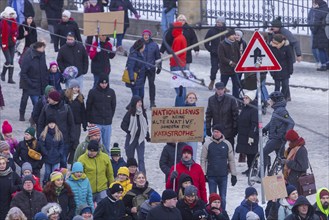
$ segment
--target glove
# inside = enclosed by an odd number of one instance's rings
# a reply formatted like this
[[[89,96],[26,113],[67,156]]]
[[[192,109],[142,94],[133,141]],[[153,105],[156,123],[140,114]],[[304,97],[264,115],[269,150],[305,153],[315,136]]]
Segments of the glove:
[[[172,183],[174,179],[178,177],[178,172],[177,171],[174,171],[171,173],[170,180]]]
[[[211,137],[212,135],[211,131],[212,130],[208,129],[206,131],[207,136]]]
[[[151,140],[149,132],[148,131],[145,138],[147,142],[150,142]]]
[[[157,68],[156,73],[157,74],[159,74],[160,73],[162,69],[161,68]]]
[[[251,145],[254,143],[254,139],[249,137],[248,140],[248,144]]]
[[[101,52],[101,48],[99,47],[97,47],[96,51],[99,52]]]
[[[133,79],[131,82],[130,80],[130,84],[133,88],[135,85],[135,81]]]
[[[116,46],[113,46],[112,48],[112,52],[116,52],[117,49]]]
[[[141,16],[137,13],[135,14],[134,15],[137,20],[139,20]]]
[[[231,178],[231,182],[232,186],[235,186],[237,182],[237,177],[232,175]]]
[[[209,182],[208,181],[207,175],[203,176],[205,177],[205,182]]]
[[[268,132],[264,127],[262,130],[262,134],[265,135],[269,134],[268,133]]]

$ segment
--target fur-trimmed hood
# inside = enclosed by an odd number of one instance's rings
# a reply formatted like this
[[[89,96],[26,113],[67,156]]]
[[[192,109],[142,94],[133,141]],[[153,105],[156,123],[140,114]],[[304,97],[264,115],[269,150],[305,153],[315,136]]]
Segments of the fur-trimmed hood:
[[[12,18],[16,19],[17,18],[17,14],[15,10],[11,7],[7,6],[1,14],[1,17],[4,18]],[[10,17],[10,14],[14,14],[14,16]]]

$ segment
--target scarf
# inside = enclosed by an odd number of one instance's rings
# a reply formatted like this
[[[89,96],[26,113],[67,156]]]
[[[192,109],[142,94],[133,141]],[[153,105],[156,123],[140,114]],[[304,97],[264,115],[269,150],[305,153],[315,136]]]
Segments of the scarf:
[[[193,159],[191,159],[187,161],[185,161],[182,159],[181,161],[183,165],[187,166],[185,167],[190,167],[193,163]]]
[[[15,46],[16,42],[17,32],[17,24],[15,19],[11,18],[7,19],[9,20],[2,19],[1,21],[2,25],[2,37],[1,35],[2,43],[2,50],[8,50],[9,44],[9,39],[11,36],[11,40]]]
[[[75,100],[79,95],[79,93],[75,94],[73,94],[72,100]]]
[[[286,198],[286,200],[288,203],[288,204],[293,206],[295,204],[296,200],[292,200],[288,198]]]
[[[141,109],[136,109],[136,114],[135,116],[131,115],[130,117],[130,121],[128,130],[130,131],[131,137],[129,144],[131,144],[135,138],[135,136],[138,130],[138,120],[139,120],[140,124],[140,133],[138,139],[138,144],[141,144],[144,140],[146,136],[148,128],[148,125],[145,117],[144,117],[142,109],[140,108]],[[138,117],[139,119],[136,118]]]
[[[64,187],[63,185],[60,187],[55,187],[55,191],[57,198],[59,196]]]
[[[225,38],[224,41],[230,45],[231,45],[236,41],[232,41],[227,38]]]
[[[294,160],[295,157],[297,153],[301,146],[303,146],[305,143],[304,139],[301,137],[296,141],[294,142],[290,142],[289,147],[285,152],[284,155],[288,161],[290,160]],[[287,180],[291,170],[287,165],[288,164],[285,164],[284,169],[284,176],[285,180]]]
[[[76,177],[73,173],[71,176],[71,178],[75,181],[77,181],[81,179],[81,180],[86,179],[86,175],[84,172],[80,178]]]
[[[8,168],[5,170],[4,171],[0,171],[0,176],[6,176],[13,172],[10,166],[9,168]]]

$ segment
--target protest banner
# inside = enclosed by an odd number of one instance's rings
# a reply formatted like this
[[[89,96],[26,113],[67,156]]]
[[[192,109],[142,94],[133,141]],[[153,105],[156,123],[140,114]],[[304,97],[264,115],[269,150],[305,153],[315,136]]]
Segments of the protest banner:
[[[152,108],[151,133],[151,143],[182,142],[200,142],[203,140],[204,132],[204,107],[172,107],[170,108]]]
[[[278,175],[270,176],[267,176],[263,178],[263,182],[266,200],[270,200],[283,198],[287,197],[287,194],[285,182],[284,178],[282,174]]]

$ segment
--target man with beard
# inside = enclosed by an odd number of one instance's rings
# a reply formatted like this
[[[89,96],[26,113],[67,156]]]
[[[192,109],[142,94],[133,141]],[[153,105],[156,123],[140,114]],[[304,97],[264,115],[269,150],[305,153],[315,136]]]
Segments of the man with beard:
[[[329,190],[326,188],[322,188],[318,190],[316,196],[316,202],[313,206],[315,210],[315,214],[319,216],[321,220],[325,220],[329,219]]]

